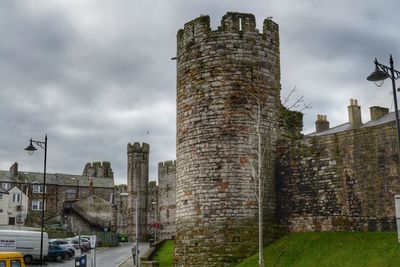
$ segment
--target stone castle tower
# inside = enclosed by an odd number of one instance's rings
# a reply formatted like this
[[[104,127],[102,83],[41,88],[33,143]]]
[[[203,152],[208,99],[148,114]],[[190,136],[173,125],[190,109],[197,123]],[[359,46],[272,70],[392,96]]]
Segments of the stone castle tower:
[[[136,228],[135,215],[135,200],[138,200],[138,219],[139,225],[138,230],[138,237],[140,241],[144,241],[147,231],[147,195],[149,179],[149,152],[150,148],[149,144],[136,142],[134,144],[128,143],[127,150],[128,162],[127,160],[128,172],[127,176],[128,178],[127,184],[128,198],[128,221],[129,219],[128,227],[129,231],[128,234],[131,241],[136,240],[136,234],[134,229]]]
[[[111,163],[106,161],[102,161],[104,162],[96,162],[90,163],[90,162],[86,164],[82,175],[85,176],[91,177],[108,178],[113,178],[114,176],[111,166]]]
[[[175,224],[176,216],[176,176],[176,161],[166,161],[158,163],[158,206],[159,218],[161,223],[163,227],[160,231],[160,238],[172,239],[175,237],[176,229],[176,222]]]
[[[202,16],[185,24],[177,34],[177,150],[176,173],[176,217],[177,229],[175,257],[177,266],[230,266],[257,251],[258,233],[258,211],[252,178],[252,169],[250,165],[256,157],[257,143],[255,121],[250,116],[255,111],[249,100],[252,93],[261,92],[261,111],[260,124],[262,133],[274,132],[277,122],[277,115],[280,105],[280,61],[278,25],[270,19],[264,20],[262,34],[256,28],[255,18],[252,14],[234,13],[227,13],[222,19],[220,28],[211,31],[209,16]],[[276,209],[275,182],[272,174],[266,182],[266,204],[264,212],[266,219],[274,220]]]

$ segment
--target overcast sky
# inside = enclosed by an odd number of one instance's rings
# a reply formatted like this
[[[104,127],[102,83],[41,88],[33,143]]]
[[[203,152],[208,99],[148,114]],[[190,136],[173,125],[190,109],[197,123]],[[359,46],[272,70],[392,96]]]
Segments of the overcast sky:
[[[393,108],[393,98],[389,81],[379,88],[365,79],[372,70],[375,56],[384,65],[389,65],[389,55],[393,54],[396,67],[400,70],[400,15],[400,2],[396,0],[373,1],[369,0],[294,0],[290,1],[274,0],[263,1],[215,0],[117,0],[109,1],[75,0],[19,1],[2,1],[0,11],[0,169],[7,171],[13,162],[18,162],[20,171],[43,171],[43,154],[41,150],[30,158],[24,152],[30,138],[42,141],[48,133],[48,172],[81,174],[86,162],[110,161],[114,171],[116,184],[126,183],[127,163],[126,148],[128,143],[137,141],[150,143],[150,179],[157,179],[157,162],[175,159],[175,136],[176,62],[170,59],[176,55],[176,32],[187,22],[203,14],[210,15],[212,28],[216,29],[225,13],[229,11],[253,13],[257,20],[257,27],[261,32],[263,19],[270,16],[280,25],[281,51],[282,97],[296,86],[298,96],[304,95],[306,101],[312,103],[313,109],[305,111],[304,132],[313,132],[316,114],[326,114],[332,126],[347,122],[347,108],[350,98],[356,98],[362,107],[364,123],[369,120],[369,107],[375,105]]]

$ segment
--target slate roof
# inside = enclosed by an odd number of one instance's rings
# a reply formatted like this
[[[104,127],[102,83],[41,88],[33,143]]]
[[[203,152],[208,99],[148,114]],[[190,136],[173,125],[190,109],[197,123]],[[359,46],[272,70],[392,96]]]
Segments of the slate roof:
[[[46,184],[60,185],[69,186],[76,186],[78,180],[80,186],[89,186],[91,179],[93,182],[93,187],[114,188],[114,180],[111,178],[107,178],[91,177],[80,175],[65,174],[55,173],[46,173]],[[43,173],[33,172],[25,172],[21,171],[18,173],[18,177],[12,177],[9,171],[0,170],[0,182],[25,183],[32,183],[36,182],[37,184],[43,183]],[[75,180],[71,179],[73,176]]]
[[[395,113],[396,112],[392,112],[379,117],[378,119],[372,120],[366,123],[359,127],[359,128],[363,128],[377,126],[392,122],[396,120]],[[342,132],[353,129],[350,124],[351,123],[346,123],[333,127],[325,131],[318,132],[315,132],[305,135],[305,137],[309,137],[326,135],[331,134]],[[400,117],[400,113],[399,111],[399,115]]]
[[[9,192],[1,187],[0,188],[0,193],[3,194],[9,194]]]
[[[306,137],[317,136],[332,134],[340,132],[343,132],[351,129],[352,128],[350,124],[351,123],[346,123],[333,127],[325,131],[311,133],[306,135]]]

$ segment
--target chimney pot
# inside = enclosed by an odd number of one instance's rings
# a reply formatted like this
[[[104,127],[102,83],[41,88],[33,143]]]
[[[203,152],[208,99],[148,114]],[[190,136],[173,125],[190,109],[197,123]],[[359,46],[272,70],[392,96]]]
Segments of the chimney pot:
[[[329,129],[329,122],[327,120],[327,115],[317,114],[317,121],[315,122],[316,126],[316,130],[317,134],[319,132],[325,131]]]
[[[352,128],[357,128],[361,126],[362,125],[361,110],[360,106],[358,106],[358,103],[356,99],[350,99],[350,106],[348,106],[348,110],[349,122]]]
[[[10,173],[12,177],[17,177],[18,175],[18,164],[16,161],[10,168]]]

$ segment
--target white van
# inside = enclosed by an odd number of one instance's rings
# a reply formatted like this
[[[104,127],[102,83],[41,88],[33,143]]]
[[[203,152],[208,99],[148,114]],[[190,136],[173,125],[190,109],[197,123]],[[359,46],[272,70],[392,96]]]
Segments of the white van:
[[[0,230],[0,251],[17,251],[23,254],[25,263],[29,263],[33,260],[40,260],[40,252],[41,236],[41,232],[33,231],[7,230]],[[48,234],[45,232],[43,232],[43,249],[42,254],[43,258],[47,257],[48,251]]]

